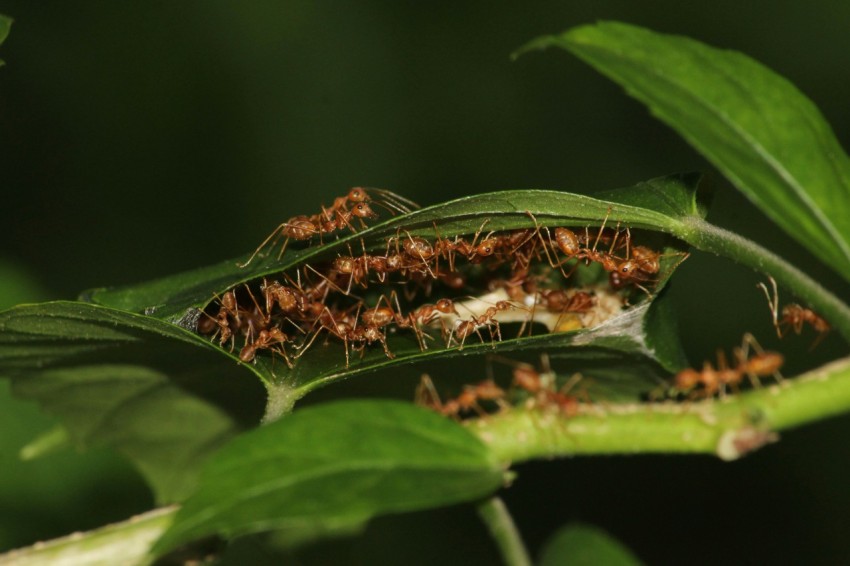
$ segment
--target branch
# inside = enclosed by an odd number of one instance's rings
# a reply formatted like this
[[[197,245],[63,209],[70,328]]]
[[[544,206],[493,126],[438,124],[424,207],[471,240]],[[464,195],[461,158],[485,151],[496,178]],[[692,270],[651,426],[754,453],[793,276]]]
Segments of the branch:
[[[538,458],[598,454],[672,453],[698,453],[713,454],[724,460],[733,460],[778,438],[777,432],[850,411],[850,358],[844,358],[782,383],[737,395],[691,403],[595,404],[583,406],[580,415],[568,417],[535,409],[513,410],[489,417],[469,421],[469,427],[505,462],[518,462]]]

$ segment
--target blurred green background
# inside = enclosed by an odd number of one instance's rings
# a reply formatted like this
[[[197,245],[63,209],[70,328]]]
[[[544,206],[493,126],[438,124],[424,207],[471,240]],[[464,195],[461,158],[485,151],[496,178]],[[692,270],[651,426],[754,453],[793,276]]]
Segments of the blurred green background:
[[[134,283],[250,252],[277,223],[295,214],[312,212],[356,184],[388,188],[426,205],[459,196],[502,189],[547,188],[586,192],[623,186],[672,172],[712,168],[676,135],[615,86],[564,52],[531,53],[512,63],[508,54],[535,36],[602,19],[617,19],[748,53],[791,80],[818,104],[846,147],[850,138],[850,34],[850,3],[830,2],[605,2],[220,2],[0,1],[0,11],[17,20],[0,55],[8,64],[0,72],[0,163],[2,170],[0,305],[74,296],[89,287]],[[707,458],[661,457],[582,459],[519,466],[519,479],[504,495],[533,551],[562,523],[578,519],[606,528],[650,563],[719,562],[829,563],[850,554],[850,491],[846,479],[850,451],[839,438],[850,433],[850,418],[840,418],[785,435],[783,442],[730,465]],[[64,451],[33,462],[17,462],[17,449],[53,424],[35,408],[11,399],[4,382],[0,396],[0,550],[126,517],[152,504],[136,472],[111,453]],[[776,341],[756,275],[725,260],[695,253],[681,268],[672,287],[686,349],[695,362],[713,357],[716,347],[732,348],[746,330],[789,356],[789,375],[847,352],[835,335],[810,354],[808,338]],[[305,563],[322,563],[321,550],[347,562],[420,564],[494,558],[487,537],[467,507],[376,521],[363,537],[304,551]],[[719,178],[710,220],[749,236],[783,254],[845,298],[849,290]],[[405,381],[393,375],[367,378],[322,395],[411,395],[418,368]]]

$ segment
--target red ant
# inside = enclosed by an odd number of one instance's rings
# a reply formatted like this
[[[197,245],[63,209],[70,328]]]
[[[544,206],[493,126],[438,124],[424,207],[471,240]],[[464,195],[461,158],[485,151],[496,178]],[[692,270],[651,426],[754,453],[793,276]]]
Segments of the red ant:
[[[458,418],[463,413],[474,411],[480,416],[487,415],[478,401],[496,402],[500,408],[505,406],[505,391],[491,380],[486,380],[474,385],[465,385],[460,395],[443,403],[440,398],[431,379],[427,374],[423,374],[416,392],[416,403],[430,408],[444,415]]]
[[[808,323],[818,335],[810,348],[814,349],[826,336],[831,330],[830,324],[822,317],[812,310],[795,303],[786,304],[782,310],[782,319],[778,317],[779,303],[777,282],[770,276],[769,278],[773,291],[773,298],[764,283],[757,284],[764,292],[771,310],[773,324],[780,339],[784,337],[785,333],[790,329],[797,335],[801,334],[804,324]]]
[[[677,393],[689,393],[693,395],[697,388],[701,386],[700,394],[710,398],[718,392],[724,396],[727,385],[736,390],[743,377],[747,376],[753,386],[758,387],[758,377],[774,376],[777,381],[781,381],[779,370],[784,362],[784,357],[780,353],[764,351],[751,334],[747,333],[743,337],[742,346],[734,350],[736,365],[731,368],[727,363],[725,353],[719,350],[717,356],[717,368],[706,360],[701,370],[687,368],[674,375],[672,392]],[[750,346],[757,352],[750,358],[749,353]]]
[[[513,378],[512,385],[525,391],[531,395],[534,405],[541,408],[554,407],[567,416],[575,416],[579,411],[580,405],[578,397],[567,394],[582,377],[578,373],[571,378],[560,388],[556,388],[556,374],[552,371],[549,361],[548,355],[544,353],[541,357],[541,370],[537,370],[533,365],[520,362],[499,356],[488,356],[488,362],[496,361],[511,366]]]
[[[272,351],[281,353],[289,368],[294,367],[284,347],[285,342],[291,341],[289,338],[280,328],[274,327],[269,329],[264,329],[260,331],[256,339],[250,342],[246,343],[240,352],[239,357],[242,362],[250,362],[255,359],[257,350],[264,349],[272,349]],[[279,348],[272,348],[276,345],[280,345]]]
[[[247,261],[239,266],[243,268],[250,264],[254,257],[274,239],[275,244],[280,237],[286,237],[277,259],[282,257],[290,240],[310,240],[315,236],[329,233],[346,228],[357,231],[352,223],[356,218],[362,228],[367,227],[363,219],[373,219],[378,217],[367,202],[373,202],[390,211],[408,212],[413,208],[419,208],[416,204],[390,192],[377,189],[368,190],[382,195],[383,199],[379,201],[372,199],[363,187],[355,187],[350,190],[346,196],[336,198],[330,208],[322,208],[322,212],[312,216],[298,215],[291,218],[274,229],[252,254]]]
[[[350,349],[361,352],[361,358],[366,346],[375,342],[380,342],[387,357],[391,360],[396,356],[390,351],[386,342],[386,335],[379,329],[387,325],[378,323],[383,321],[376,317],[367,317],[371,322],[358,326],[362,302],[357,307],[357,311],[353,318],[353,323],[349,323],[344,315],[338,318],[325,306],[322,313],[316,320],[321,326],[315,332],[313,337],[305,345],[297,357],[301,356],[310,346],[321,331],[325,330],[344,342],[346,360],[345,367],[348,368],[350,364]],[[377,313],[377,308],[372,310]]]
[[[428,349],[424,337],[433,338],[420,329],[420,326],[428,325],[433,322],[439,320],[441,327],[441,333],[445,339],[447,331],[443,319],[443,315],[453,314],[459,316],[452,300],[447,298],[440,299],[433,304],[423,304],[407,314],[406,316],[402,314],[401,308],[397,296],[394,291],[390,293],[394,299],[398,310],[398,314],[395,321],[400,328],[410,328],[414,331],[421,350]]]
[[[459,341],[459,350],[463,349],[466,339],[474,333],[477,334],[483,344],[484,339],[480,332],[481,328],[486,326],[489,329],[491,340],[497,339],[502,340],[499,322],[495,318],[500,312],[512,309],[523,308],[516,305],[509,301],[501,300],[486,309],[483,313],[468,320],[460,320],[455,322],[454,328],[449,335],[447,342],[447,347],[451,347],[453,339]],[[495,326],[495,334],[493,329]]]
[[[230,349],[232,350],[235,344],[234,329],[231,325],[230,319],[233,318],[237,331],[241,325],[240,312],[235,292],[232,290],[224,293],[218,300],[220,307],[215,317],[211,316],[207,313],[203,313],[206,318],[199,320],[198,327],[198,333],[205,334],[213,333],[213,340],[217,335],[219,338],[219,343],[222,347],[229,341],[231,344]]]

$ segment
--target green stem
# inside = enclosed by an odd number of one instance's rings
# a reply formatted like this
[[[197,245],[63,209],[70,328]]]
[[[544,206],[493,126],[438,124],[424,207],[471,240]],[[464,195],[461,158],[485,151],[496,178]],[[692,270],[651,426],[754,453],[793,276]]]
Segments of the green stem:
[[[139,565],[149,563],[148,552],[153,544],[172,522],[178,507],[172,506],[158,509],[136,516],[124,521],[83,533],[77,533],[43,543],[19,549],[0,555],[0,565],[33,566],[48,564],[63,564],[110,565],[118,563],[129,565]]]
[[[731,232],[706,222],[699,217],[691,216],[682,219],[681,228],[674,234],[698,249],[733,259],[758,271],[771,276],[781,285],[790,290],[798,297],[804,300],[819,313],[823,314],[845,339],[850,343],[850,307],[807,275],[775,254],[753,242]]]
[[[506,565],[511,566],[530,566],[532,563],[518,530],[507,508],[501,498],[494,496],[479,504],[477,509],[479,514],[499,548]]]
[[[505,463],[562,456],[601,454],[670,453],[702,453],[715,455],[725,460],[733,460],[777,438],[777,432],[850,411],[850,358],[844,358],[794,379],[739,395],[693,403],[674,403],[595,405],[584,406],[579,415],[569,417],[537,410],[514,410],[470,422],[469,428],[494,450],[498,458]]]

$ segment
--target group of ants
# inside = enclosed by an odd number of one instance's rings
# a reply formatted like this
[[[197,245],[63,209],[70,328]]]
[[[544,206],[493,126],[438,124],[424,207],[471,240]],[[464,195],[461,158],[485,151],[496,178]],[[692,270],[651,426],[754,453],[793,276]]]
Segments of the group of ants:
[[[235,349],[237,336],[241,336],[240,362],[253,362],[262,349],[280,357],[290,368],[322,336],[344,343],[345,365],[349,367],[351,350],[363,356],[367,347],[379,343],[388,359],[394,357],[387,344],[387,331],[412,330],[422,351],[434,337],[427,330],[438,327],[446,348],[462,347],[474,333],[484,343],[484,329],[492,340],[502,340],[498,314],[517,309],[529,313],[518,334],[533,326],[533,318],[538,306],[561,316],[587,313],[596,307],[595,293],[552,285],[552,277],[559,272],[566,281],[580,265],[598,264],[607,274],[613,292],[632,286],[649,295],[659,276],[664,253],[633,243],[629,229],[606,227],[607,217],[599,229],[573,230],[567,227],[543,228],[529,212],[534,228],[485,233],[486,220],[471,239],[442,237],[435,222],[433,240],[398,231],[380,252],[369,254],[361,240],[362,254],[339,256],[329,262],[303,266],[293,274],[282,274],[283,281],[264,279],[257,289],[245,284],[216,297],[198,320],[197,332],[217,338],[221,346]],[[546,360],[540,371],[532,365],[498,358],[512,366],[512,382],[509,392],[498,386],[492,378],[465,387],[457,397],[442,401],[429,377],[424,375],[417,390],[416,401],[454,419],[487,412],[482,405],[502,409],[518,390],[531,403],[573,416],[579,410],[579,396],[569,393],[577,378],[559,388]],[[379,217],[372,205],[394,212],[409,212],[418,205],[388,191],[355,187],[316,214],[296,216],[279,225],[240,267],[246,267],[259,253],[283,240],[278,257],[282,257],[290,241],[309,241],[347,229],[354,232],[367,227],[365,221]],[[674,375],[668,395],[694,399],[725,395],[727,388],[736,391],[746,377],[756,387],[760,378],[772,376],[781,381],[782,354],[763,350],[749,333],[729,363],[723,351],[718,351],[716,366],[706,361],[701,369],[686,368]],[[775,328],[780,338],[790,330],[799,335],[807,323],[820,335],[813,347],[830,331],[829,323],[813,311],[798,304],[786,304],[780,313],[776,283],[771,279],[773,295],[761,284],[770,304]],[[497,300],[478,313],[468,309],[457,299],[444,298],[403,310],[399,294],[407,305],[421,292],[429,297],[435,284],[448,294],[485,286],[490,291],[503,290],[507,300]],[[372,307],[358,294],[371,284],[399,287],[381,295]],[[470,285],[470,277],[483,277],[485,281]],[[465,318],[458,310],[459,306],[469,311]]]

